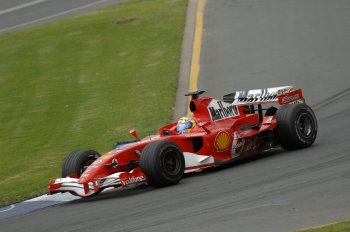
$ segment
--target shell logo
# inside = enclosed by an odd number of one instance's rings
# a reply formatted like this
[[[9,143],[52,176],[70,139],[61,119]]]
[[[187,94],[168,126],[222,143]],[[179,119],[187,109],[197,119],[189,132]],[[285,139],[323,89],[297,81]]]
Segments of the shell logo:
[[[222,131],[220,132],[219,132],[215,139],[214,143],[215,147],[216,148],[218,152],[222,152],[227,150],[230,142],[230,136],[227,132],[223,131]]]

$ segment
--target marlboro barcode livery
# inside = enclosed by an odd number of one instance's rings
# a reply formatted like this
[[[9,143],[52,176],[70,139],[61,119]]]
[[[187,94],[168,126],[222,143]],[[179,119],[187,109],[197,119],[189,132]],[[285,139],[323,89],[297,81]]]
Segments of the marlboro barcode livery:
[[[118,142],[112,150],[102,156],[96,151],[88,150],[82,150],[71,152],[65,159],[62,169],[62,178],[51,180],[49,184],[49,193],[68,192],[83,197],[88,197],[97,194],[106,188],[144,184],[146,183],[155,187],[160,187],[177,184],[181,180],[184,173],[211,168],[261,153],[265,151],[281,147],[285,149],[299,149],[311,146],[315,141],[317,133],[317,121],[314,113],[311,108],[307,105],[300,89],[294,90],[291,86],[233,92],[224,96],[223,101],[214,99],[210,97],[199,97],[205,91],[196,91],[186,95],[191,97],[189,108],[193,115],[192,117],[183,117],[178,121],[159,128],[157,134],[140,139],[135,130],[129,131],[137,140]]]

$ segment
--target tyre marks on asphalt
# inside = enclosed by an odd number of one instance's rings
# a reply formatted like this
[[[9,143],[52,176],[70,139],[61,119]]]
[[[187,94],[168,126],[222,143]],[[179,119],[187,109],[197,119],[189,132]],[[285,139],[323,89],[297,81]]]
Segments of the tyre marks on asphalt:
[[[350,88],[348,88],[332,96],[328,99],[324,101],[322,101],[312,106],[313,109],[317,110],[331,104],[340,99],[350,94]]]

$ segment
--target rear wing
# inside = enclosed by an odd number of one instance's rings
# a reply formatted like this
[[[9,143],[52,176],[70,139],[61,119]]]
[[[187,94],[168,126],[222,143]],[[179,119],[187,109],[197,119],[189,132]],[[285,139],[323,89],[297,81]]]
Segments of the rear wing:
[[[305,102],[301,89],[294,90],[292,86],[285,86],[281,87],[277,87],[261,89],[250,90],[242,91],[237,91],[223,96],[223,101],[235,105],[244,105],[257,104],[272,103],[276,102],[280,104],[286,104],[301,103]]]

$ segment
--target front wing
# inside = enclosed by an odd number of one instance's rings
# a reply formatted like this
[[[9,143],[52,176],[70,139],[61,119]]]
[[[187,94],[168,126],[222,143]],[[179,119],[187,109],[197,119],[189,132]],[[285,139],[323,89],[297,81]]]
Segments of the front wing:
[[[60,192],[69,192],[73,194],[73,195],[77,195],[82,197],[86,197],[94,195],[106,188],[113,187],[120,187],[118,186],[127,187],[125,186],[140,184],[146,181],[147,179],[144,173],[138,167],[129,172],[120,172],[101,178],[95,179],[91,181],[86,184],[82,184],[78,183],[79,178],[72,178],[68,177],[51,180],[49,184],[49,194],[52,194]]]
[[[94,195],[106,188],[113,187],[124,187],[132,185],[138,185],[147,182],[147,176],[142,172],[140,167],[138,167],[129,172],[118,172],[110,175],[103,178],[94,179],[86,184],[82,184],[78,183],[79,178],[72,178],[70,177],[54,179],[50,181],[49,186],[49,194],[53,194],[61,192],[68,192],[82,197],[86,197]],[[215,167],[214,158],[211,156],[199,155],[194,153],[184,152],[185,164],[185,173],[197,171],[210,167]]]

